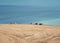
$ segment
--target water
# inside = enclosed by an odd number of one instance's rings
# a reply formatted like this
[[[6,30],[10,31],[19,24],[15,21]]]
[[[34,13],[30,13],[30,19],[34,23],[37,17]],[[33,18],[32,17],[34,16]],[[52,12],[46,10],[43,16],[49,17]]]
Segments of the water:
[[[46,8],[48,9],[44,8],[40,8],[28,7],[24,6],[26,7],[22,6],[24,7],[18,6],[0,6],[0,24],[4,24],[15,23],[15,22],[19,24],[23,24],[36,23],[34,22],[41,23],[51,25],[60,25],[60,10],[52,9],[50,9]]]

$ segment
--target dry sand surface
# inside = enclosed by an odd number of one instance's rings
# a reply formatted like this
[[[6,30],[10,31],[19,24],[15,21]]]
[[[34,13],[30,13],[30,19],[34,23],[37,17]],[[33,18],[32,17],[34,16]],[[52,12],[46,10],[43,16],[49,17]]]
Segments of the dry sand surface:
[[[60,26],[48,26],[40,25],[36,25],[22,24],[0,24],[0,43],[60,43]]]

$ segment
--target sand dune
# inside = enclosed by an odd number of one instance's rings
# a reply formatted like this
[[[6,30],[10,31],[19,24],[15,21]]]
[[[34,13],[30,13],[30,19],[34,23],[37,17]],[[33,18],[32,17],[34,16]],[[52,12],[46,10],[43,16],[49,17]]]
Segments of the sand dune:
[[[22,24],[0,24],[0,43],[60,43],[60,26],[48,26],[40,25],[36,25]]]

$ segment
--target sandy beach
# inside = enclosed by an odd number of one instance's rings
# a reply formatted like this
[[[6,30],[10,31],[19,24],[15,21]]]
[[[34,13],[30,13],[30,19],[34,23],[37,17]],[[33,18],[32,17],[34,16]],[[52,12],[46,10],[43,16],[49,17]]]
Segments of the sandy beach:
[[[48,26],[42,25],[38,25],[24,24],[0,24],[0,43],[60,43],[60,26]]]

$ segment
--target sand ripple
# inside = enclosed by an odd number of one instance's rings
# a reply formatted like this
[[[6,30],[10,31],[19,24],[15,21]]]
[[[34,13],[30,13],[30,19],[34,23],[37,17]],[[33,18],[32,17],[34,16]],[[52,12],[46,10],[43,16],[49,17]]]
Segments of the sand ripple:
[[[11,24],[12,25],[6,24],[4,25],[0,25],[0,43],[60,43],[60,27],[58,26],[47,26],[33,25],[21,25],[15,24],[17,25]]]

